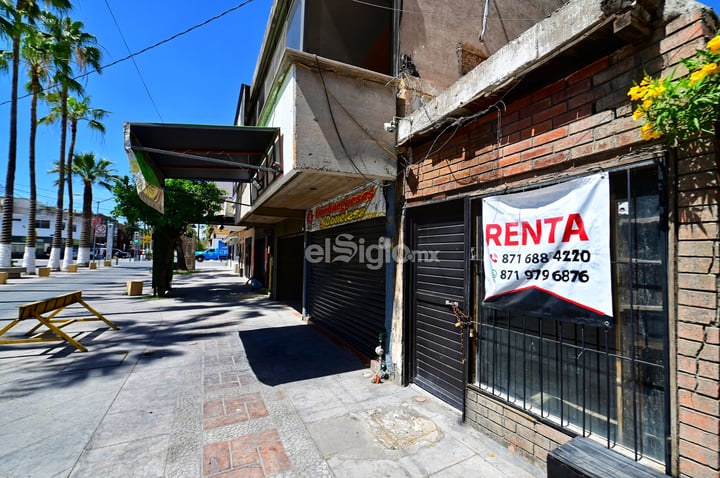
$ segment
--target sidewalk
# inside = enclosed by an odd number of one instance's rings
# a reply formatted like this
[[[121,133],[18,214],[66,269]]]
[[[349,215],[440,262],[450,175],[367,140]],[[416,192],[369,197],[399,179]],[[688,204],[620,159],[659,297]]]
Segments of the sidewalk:
[[[157,299],[111,295],[91,304],[122,329],[113,332],[97,321],[68,327],[90,351],[83,354],[59,343],[5,346],[0,347],[0,477],[252,477],[275,476],[300,477],[429,477],[541,477],[543,473],[460,421],[460,414],[415,386],[401,387],[390,383],[372,384],[370,372],[354,355],[311,326],[304,324],[295,310],[248,292],[237,276],[220,269],[174,277],[173,298]]]

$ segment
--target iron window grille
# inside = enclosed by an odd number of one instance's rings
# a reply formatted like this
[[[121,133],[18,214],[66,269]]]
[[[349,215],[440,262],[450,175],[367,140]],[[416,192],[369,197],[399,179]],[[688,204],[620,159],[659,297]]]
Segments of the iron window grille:
[[[661,167],[651,166],[613,172],[610,176],[612,277],[615,328],[598,327],[485,308],[479,299],[483,296],[482,254],[472,261],[475,280],[476,339],[469,372],[470,381],[483,392],[574,434],[597,439],[639,460],[646,458],[669,467],[669,424],[666,220],[664,202],[664,180]],[[474,208],[476,247],[479,252],[482,247],[479,207]]]

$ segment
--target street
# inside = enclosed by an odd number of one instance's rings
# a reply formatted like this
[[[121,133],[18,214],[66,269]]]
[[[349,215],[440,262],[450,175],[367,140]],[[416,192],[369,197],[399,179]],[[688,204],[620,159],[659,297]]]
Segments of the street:
[[[36,276],[24,276],[20,279],[9,279],[7,284],[0,286],[0,321],[14,318],[17,314],[17,306],[68,292],[79,290],[83,291],[83,297],[90,301],[95,297],[115,292],[119,295],[124,292],[127,280],[139,280],[146,279],[146,290],[150,286],[149,279],[152,265],[152,261],[134,261],[130,259],[113,259],[111,267],[104,267],[102,260],[98,264],[98,269],[79,268],[77,273],[59,272],[52,272],[50,278],[43,278]],[[46,266],[47,260],[37,260],[37,267]]]

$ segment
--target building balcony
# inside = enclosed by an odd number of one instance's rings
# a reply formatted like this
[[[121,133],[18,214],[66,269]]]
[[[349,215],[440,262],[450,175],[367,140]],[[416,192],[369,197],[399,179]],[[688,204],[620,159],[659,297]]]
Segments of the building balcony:
[[[266,158],[266,170],[259,170],[251,183],[240,187],[236,196],[241,198],[236,221],[245,224],[272,224],[288,218],[303,218],[305,210],[373,180],[394,180],[397,173],[394,132],[386,131],[385,124],[393,120],[395,113],[395,79],[386,75],[296,50],[286,49],[259,119],[264,127],[280,128],[280,137],[272,155]]]

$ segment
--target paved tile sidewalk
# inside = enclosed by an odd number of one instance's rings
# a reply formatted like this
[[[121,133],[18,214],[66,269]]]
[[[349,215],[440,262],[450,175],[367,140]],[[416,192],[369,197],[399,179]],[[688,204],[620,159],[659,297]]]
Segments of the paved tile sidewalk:
[[[424,477],[538,477],[544,474],[460,421],[460,414],[417,388],[371,383],[369,371],[354,355],[311,326],[304,324],[292,308],[247,294],[239,278],[220,269],[175,278],[173,298],[152,300],[141,297],[106,296],[102,313],[122,327],[120,331],[74,329],[91,351],[86,353],[72,352],[61,344],[0,348],[0,471],[0,477],[195,477]]]

